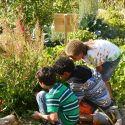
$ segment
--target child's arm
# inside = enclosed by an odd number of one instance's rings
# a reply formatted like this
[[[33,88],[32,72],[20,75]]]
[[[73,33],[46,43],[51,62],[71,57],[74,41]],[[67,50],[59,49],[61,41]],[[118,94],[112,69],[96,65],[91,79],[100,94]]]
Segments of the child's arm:
[[[36,111],[32,116],[33,118],[38,119],[42,118],[47,120],[51,122],[52,123],[54,123],[58,121],[58,115],[55,111],[55,113],[50,113],[49,115],[45,115],[40,113]]]
[[[97,66],[96,69],[98,72],[102,72],[103,68],[101,64],[100,66]]]

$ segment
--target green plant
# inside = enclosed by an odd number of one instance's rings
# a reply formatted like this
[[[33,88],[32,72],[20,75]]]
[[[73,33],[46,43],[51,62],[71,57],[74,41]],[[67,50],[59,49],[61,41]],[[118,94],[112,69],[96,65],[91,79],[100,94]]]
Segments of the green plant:
[[[121,106],[125,105],[125,97],[124,99],[125,95],[125,90],[124,92],[125,85],[124,83],[125,79],[125,46],[121,46],[121,48],[122,54],[120,63],[113,76],[112,77],[110,82],[113,90],[113,94],[116,100],[120,106]]]
[[[77,32],[73,32],[68,34],[68,39],[78,39],[82,41],[86,41],[90,39],[94,39],[94,34],[93,33],[88,31],[89,30],[78,30]]]
[[[29,53],[29,51],[25,50],[24,51],[24,52],[20,59],[19,57],[16,57],[16,55],[13,55],[9,57],[4,57],[6,58],[1,57],[1,61],[0,80],[0,84],[4,85],[3,86],[1,90],[0,95],[3,98],[4,102],[4,106],[6,109],[5,111],[9,113],[13,112],[11,111],[15,111],[20,114],[21,114],[27,110],[33,108],[34,110],[35,103],[35,99],[33,96],[33,89],[36,84],[35,75],[37,68],[38,64],[38,60],[37,59],[38,55],[32,52],[33,53]],[[32,101],[32,105],[31,103]]]
[[[62,53],[63,47],[64,46],[57,46],[54,48],[45,48],[43,51],[41,44],[42,43],[36,43],[38,44],[37,47],[33,44],[29,45],[27,44],[24,46],[23,53],[21,53],[21,55],[16,54],[18,53],[12,53],[11,55],[7,56],[0,56],[0,87],[1,85],[0,92],[0,96],[4,101],[3,107],[5,108],[5,113],[10,113],[14,111],[20,115],[21,115],[29,110],[37,110],[36,107],[37,106],[34,94],[39,91],[41,90],[41,89],[36,80],[35,77],[36,72],[40,67],[48,65],[52,65],[55,59]]]

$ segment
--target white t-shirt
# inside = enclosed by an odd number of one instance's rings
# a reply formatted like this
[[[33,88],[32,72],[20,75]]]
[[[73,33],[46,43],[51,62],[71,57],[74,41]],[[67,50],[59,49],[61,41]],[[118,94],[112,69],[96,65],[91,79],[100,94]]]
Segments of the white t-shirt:
[[[91,48],[87,51],[87,55],[85,56],[83,60],[88,63],[94,65],[92,66],[97,66],[95,67],[102,65],[103,63],[116,60],[120,55],[120,49],[114,44],[106,40],[93,40],[95,41],[91,44]]]

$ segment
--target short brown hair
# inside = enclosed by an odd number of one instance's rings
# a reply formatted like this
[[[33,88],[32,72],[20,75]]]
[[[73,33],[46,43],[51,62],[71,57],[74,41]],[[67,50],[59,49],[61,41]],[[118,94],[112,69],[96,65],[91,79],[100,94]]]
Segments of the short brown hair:
[[[67,56],[77,56],[81,53],[85,54],[86,55],[87,54],[88,46],[84,44],[83,43],[82,41],[78,40],[72,40],[68,42],[65,48],[65,52]]]

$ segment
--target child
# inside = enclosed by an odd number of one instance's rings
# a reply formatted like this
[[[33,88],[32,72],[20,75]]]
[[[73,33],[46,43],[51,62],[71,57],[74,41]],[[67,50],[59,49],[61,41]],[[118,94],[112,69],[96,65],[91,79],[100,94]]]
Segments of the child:
[[[70,88],[74,91],[76,95],[79,99],[80,102],[84,97],[85,101],[90,102],[98,107],[99,107],[107,112],[109,112],[109,110],[112,104],[110,96],[106,86],[104,82],[101,78],[101,75],[97,72],[95,70],[91,69],[86,66],[83,66],[79,65],[75,66],[72,60],[67,57],[60,57],[54,64],[54,68],[57,74],[60,74],[58,75],[62,77],[61,78],[67,81],[70,86]],[[100,119],[104,125],[108,125],[110,123],[103,123],[104,121],[104,119]],[[97,115],[91,115],[91,119],[93,119],[94,120]]]
[[[39,108],[39,112],[35,112],[32,116],[34,117],[32,118],[38,119],[42,118],[46,120],[47,120],[55,125],[75,125],[79,118],[79,106],[77,97],[76,97],[72,91],[62,84],[56,83],[56,76],[54,71],[53,68],[49,67],[44,67],[37,72],[36,76],[38,80],[40,85],[43,89],[48,90],[46,91],[43,90],[38,93],[36,97]],[[45,123],[43,124],[47,125],[49,124]]]
[[[109,90],[111,96],[112,98],[112,94],[110,86],[107,82],[111,77],[114,71],[119,63],[120,59],[120,49],[114,44],[108,41],[104,40],[95,40],[84,43],[78,40],[74,40],[72,41],[71,41],[67,44],[65,49],[65,53],[74,60],[77,61],[81,59],[82,59],[86,62],[95,66],[97,71],[101,73],[102,78],[105,82],[107,87]]]

